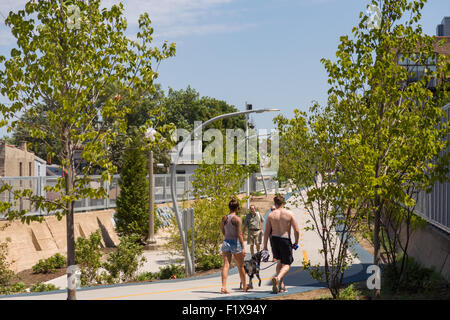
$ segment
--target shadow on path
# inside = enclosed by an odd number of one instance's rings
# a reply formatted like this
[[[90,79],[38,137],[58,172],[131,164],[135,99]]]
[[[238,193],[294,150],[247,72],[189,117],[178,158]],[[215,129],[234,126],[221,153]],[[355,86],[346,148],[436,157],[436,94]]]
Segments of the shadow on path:
[[[284,295],[289,294],[309,291],[322,288],[327,288],[326,282],[321,282],[316,280],[311,277],[308,270],[304,270],[303,267],[293,266],[284,280],[286,286],[288,286],[288,293],[279,293],[276,295]],[[371,264],[360,263],[362,264],[355,264],[345,271],[344,274],[343,284],[367,280],[370,274],[366,273],[367,267]],[[227,297],[222,295],[217,298],[211,298],[211,300],[250,300],[270,297],[275,295],[269,291],[258,291],[258,287],[256,287],[255,292],[250,291],[249,293],[241,296],[233,296]],[[271,281],[264,281],[262,285],[271,285]],[[323,271],[324,267],[320,267],[321,271]]]

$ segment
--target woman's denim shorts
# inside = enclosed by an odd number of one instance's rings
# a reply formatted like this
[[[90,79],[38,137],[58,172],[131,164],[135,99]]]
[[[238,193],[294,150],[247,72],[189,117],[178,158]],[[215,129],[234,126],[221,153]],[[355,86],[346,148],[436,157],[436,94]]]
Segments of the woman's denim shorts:
[[[243,252],[242,251],[242,247],[239,241],[237,240],[231,240],[227,239],[223,241],[221,249],[222,252],[235,254]]]

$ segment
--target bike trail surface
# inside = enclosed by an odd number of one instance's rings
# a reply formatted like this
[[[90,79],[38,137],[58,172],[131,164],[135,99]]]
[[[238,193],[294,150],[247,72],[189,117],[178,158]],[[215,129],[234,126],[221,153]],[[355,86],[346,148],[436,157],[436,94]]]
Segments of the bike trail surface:
[[[76,298],[80,300],[250,300],[273,297],[271,279],[276,273],[276,263],[272,261],[272,253],[269,262],[261,262],[260,269],[261,286],[259,286],[256,276],[253,280],[253,288],[247,292],[243,292],[240,288],[240,280],[237,268],[230,269],[227,281],[227,288],[230,294],[221,294],[221,272],[206,276],[192,277],[188,278],[112,285],[105,285],[81,288],[77,289]],[[313,230],[304,230],[308,217],[306,211],[301,205],[297,205],[294,197],[290,197],[285,205],[294,212],[300,227],[300,235],[299,248],[293,252],[294,261],[289,272],[284,280],[288,293],[280,293],[276,295],[283,295],[308,291],[321,288],[326,288],[326,283],[315,280],[310,276],[309,271],[303,269],[303,261],[309,261],[312,265],[319,264],[323,265],[323,259],[320,254],[321,240]],[[373,257],[357,243],[353,249],[352,254],[358,254],[353,259],[351,267],[345,271],[343,283],[347,283],[366,280],[370,276],[367,272],[367,267],[372,264]],[[49,292],[20,294],[18,295],[0,296],[0,300],[67,300],[67,290],[61,290]],[[246,244],[247,259],[250,257],[250,247]],[[270,243],[269,252],[271,253]]]

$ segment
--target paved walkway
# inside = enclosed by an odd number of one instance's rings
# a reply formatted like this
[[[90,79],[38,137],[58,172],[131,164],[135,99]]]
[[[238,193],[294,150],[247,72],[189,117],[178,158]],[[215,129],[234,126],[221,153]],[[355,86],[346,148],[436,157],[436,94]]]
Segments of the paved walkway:
[[[220,294],[221,282],[220,273],[200,277],[172,280],[157,281],[142,283],[100,286],[77,289],[77,299],[82,300],[162,300],[176,300],[231,299],[235,300],[263,298],[273,296],[271,278],[275,273],[276,265],[272,262],[261,263],[260,276],[262,280],[261,287],[259,287],[256,279],[253,284],[254,289],[244,293],[239,289],[240,279],[236,268],[231,269],[227,281],[230,294],[226,295]],[[321,245],[320,238],[312,231],[304,231],[305,222],[307,218],[305,210],[297,208],[291,209],[296,215],[300,224],[301,232],[299,247],[294,253],[294,261],[288,274],[285,278],[285,282],[288,292],[282,294],[288,294],[313,290],[326,287],[326,283],[320,283],[310,277],[308,271],[303,270],[302,263],[305,258],[313,264],[322,263],[322,259],[318,251]],[[344,273],[344,283],[364,280],[369,276],[366,272],[367,266],[371,264],[373,257],[361,247],[357,245],[355,249],[358,257],[353,259],[353,265]],[[153,251],[147,251],[145,255],[148,261],[142,271],[158,271],[160,266],[174,262],[174,257],[163,252]],[[68,297],[66,290],[53,291],[55,292],[7,296],[0,299],[64,300]],[[66,276],[50,281],[60,287],[66,287]],[[249,258],[250,249],[246,243],[246,249]],[[292,207],[292,199],[289,199],[287,205]]]

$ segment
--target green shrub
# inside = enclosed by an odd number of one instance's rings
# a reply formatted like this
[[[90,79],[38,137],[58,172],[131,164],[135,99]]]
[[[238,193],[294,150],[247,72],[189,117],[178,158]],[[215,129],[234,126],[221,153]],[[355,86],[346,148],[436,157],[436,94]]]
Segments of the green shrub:
[[[46,259],[42,259],[36,264],[32,267],[33,272],[37,274],[38,273],[51,273],[65,266],[66,266],[66,258],[60,254],[58,253]]]
[[[25,292],[27,287],[25,283],[23,282],[15,282],[11,287],[11,291],[12,293],[16,293]]]
[[[48,284],[37,282],[39,283],[37,283],[30,287],[30,292],[38,292],[53,291],[61,289],[53,284]]]
[[[136,276],[136,281],[151,281],[157,279],[158,279],[158,273],[146,272],[142,272]]]
[[[10,286],[6,286],[0,287],[0,294],[6,295],[10,294],[14,294],[24,292],[26,292],[26,287],[25,283],[21,282],[16,282]]]
[[[185,267],[181,265],[177,265],[171,264],[171,265],[163,267],[161,267],[159,272],[158,273],[158,278],[161,279],[171,279],[175,276],[177,278],[184,278],[185,276]]]
[[[97,272],[102,265],[101,260],[102,256],[101,245],[101,237],[100,230],[98,230],[91,234],[88,239],[81,238],[81,237],[76,240],[75,249],[75,255],[76,263],[80,269],[81,273],[81,285],[86,286],[94,284],[100,281],[97,275]]]
[[[103,274],[103,278],[110,282],[120,280],[125,281],[135,280],[135,275],[138,269],[143,263],[146,260],[145,257],[141,257],[144,250],[144,247],[138,243],[141,235],[135,235],[128,236],[124,236],[120,238],[120,243],[117,248],[117,252],[110,253],[107,259],[107,262],[102,265],[109,272],[109,276]]]
[[[339,297],[340,300],[356,300],[359,298],[357,297],[361,295],[361,292],[354,287],[354,283],[350,285],[344,289],[340,290]]]
[[[120,283],[120,280],[118,276],[116,277],[115,277],[108,272],[103,271],[98,277],[97,279],[98,283],[105,284],[116,284]]]
[[[398,270],[400,267],[401,256],[400,256],[396,265],[390,264],[383,267],[382,278],[382,290],[388,293],[406,292],[411,293],[428,292],[434,290],[442,277],[432,270],[428,268],[423,267],[415,261],[412,257],[407,257],[406,266],[404,271],[402,277],[398,278]]]
[[[200,256],[197,260],[197,269],[202,270],[206,271],[207,270],[221,268],[223,265],[223,259],[221,255],[202,255],[204,256]]]
[[[7,261],[8,246],[8,242],[1,242],[0,245],[0,293],[2,292],[6,292],[8,289],[10,285],[11,281],[14,276],[15,275],[13,271],[9,269],[10,265]]]

